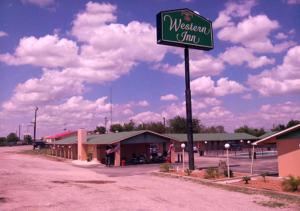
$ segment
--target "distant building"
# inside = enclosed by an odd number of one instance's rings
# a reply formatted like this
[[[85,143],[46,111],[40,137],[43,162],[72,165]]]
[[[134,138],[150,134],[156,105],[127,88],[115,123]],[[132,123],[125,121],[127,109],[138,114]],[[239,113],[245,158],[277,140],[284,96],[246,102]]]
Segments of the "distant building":
[[[47,143],[54,143],[54,142],[62,139],[65,138],[76,135],[77,131],[65,131],[65,132],[49,136],[47,136],[43,137],[43,141],[45,141]]]
[[[153,161],[154,154],[160,157],[164,156],[168,158],[171,163],[179,161],[182,150],[180,147],[181,143],[187,142],[186,134],[159,134],[148,130],[124,132],[104,134],[89,134],[85,129],[79,129],[77,134],[72,135],[55,142],[51,142],[49,150],[50,149],[52,155],[73,159],[84,160],[93,160],[105,163],[107,147],[111,149],[114,159],[114,166],[120,166],[122,162],[129,163],[136,157],[143,156],[146,161]],[[224,151],[224,143],[230,143],[233,151],[236,148],[242,148],[252,146],[249,144],[258,138],[245,133],[214,133],[206,134],[194,134],[194,144],[196,151],[215,150],[220,150]]]

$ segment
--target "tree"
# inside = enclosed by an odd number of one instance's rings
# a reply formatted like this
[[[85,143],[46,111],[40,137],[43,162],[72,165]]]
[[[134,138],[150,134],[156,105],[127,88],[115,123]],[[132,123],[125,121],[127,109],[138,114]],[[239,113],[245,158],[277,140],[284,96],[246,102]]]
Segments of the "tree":
[[[24,140],[25,144],[32,144],[32,139],[31,135],[24,135]]]
[[[10,143],[16,143],[18,140],[19,142],[19,140],[18,136],[14,133],[10,133],[7,137],[7,142]]]
[[[145,123],[139,124],[137,128],[135,129],[138,130],[150,130],[157,133],[165,133],[166,131],[166,129],[163,123],[161,122],[151,122],[149,123]]]
[[[225,133],[226,131],[224,130],[224,126],[218,125],[219,126],[215,126],[205,127],[202,131],[202,132],[207,133]]]
[[[281,131],[285,129],[285,125],[281,124],[275,125],[277,126],[273,125],[273,128],[271,130],[275,132]]]
[[[110,127],[110,131],[113,132],[122,132],[123,130],[123,126],[120,124],[112,124]]]
[[[249,126],[245,125],[241,127],[234,130],[236,131],[233,132],[238,133],[247,133],[254,136],[258,137],[266,133],[264,129],[265,128],[258,128],[260,129],[248,127]]]
[[[169,120],[170,130],[171,133],[187,133],[186,122],[186,118],[178,116],[177,116],[172,119]],[[199,133],[203,127],[198,119],[193,119],[192,123],[193,129],[193,133]]]
[[[286,126],[283,124],[279,124],[275,126],[274,124],[272,130],[273,131],[277,131],[275,132],[280,131],[281,131],[294,126],[300,124],[300,121],[298,120],[293,120],[293,119],[289,121]]]
[[[103,126],[97,126],[95,130],[94,131],[95,133],[104,134],[106,133],[106,128]]]
[[[174,117],[174,118],[169,120],[170,130],[171,133],[186,133],[186,119],[182,117],[178,116]]]
[[[135,124],[131,119],[129,123],[124,123],[123,126],[123,131],[134,131],[135,129]]]
[[[289,128],[294,126],[300,124],[300,121],[298,120],[292,120],[294,119],[291,120],[287,123],[286,128]]]
[[[0,146],[4,146],[8,144],[7,143],[6,137],[0,137]]]

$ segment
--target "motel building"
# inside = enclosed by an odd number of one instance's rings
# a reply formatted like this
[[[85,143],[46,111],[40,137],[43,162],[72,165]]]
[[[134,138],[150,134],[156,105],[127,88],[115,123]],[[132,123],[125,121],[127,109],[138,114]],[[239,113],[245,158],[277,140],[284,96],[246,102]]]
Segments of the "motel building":
[[[167,158],[169,162],[173,163],[178,162],[182,162],[182,151],[181,144],[187,142],[186,134],[160,134],[148,130],[124,132],[101,134],[90,134],[84,129],[79,129],[76,134],[48,144],[48,153],[52,155],[69,159],[85,161],[92,161],[104,164],[106,160],[107,149],[109,148],[111,151],[114,166],[120,166],[129,164],[148,163],[155,163],[164,162],[163,158]],[[232,147],[232,152],[235,150],[251,149],[251,143],[258,140],[258,138],[245,133],[202,133],[200,134],[194,134],[194,145],[195,153],[199,153],[199,155],[209,155],[209,152],[216,151],[220,155],[224,154],[224,143],[230,143]]]
[[[278,168],[280,177],[286,177],[290,175],[295,176],[300,176],[300,124],[296,125],[287,129],[271,135],[253,143],[259,147],[270,144],[276,144],[278,161]]]
[[[43,140],[47,143],[53,143],[64,138],[76,135],[76,131],[65,131],[65,132],[49,136],[47,136],[43,137]]]

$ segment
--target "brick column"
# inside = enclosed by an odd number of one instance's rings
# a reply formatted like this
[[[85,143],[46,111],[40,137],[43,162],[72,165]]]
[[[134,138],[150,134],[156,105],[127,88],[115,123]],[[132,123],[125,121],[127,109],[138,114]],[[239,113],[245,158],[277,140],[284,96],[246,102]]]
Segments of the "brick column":
[[[171,163],[175,163],[177,158],[177,155],[175,151],[175,143],[171,143],[173,144],[173,147],[171,147],[171,152],[170,150],[171,156]]]
[[[78,141],[77,139],[78,151],[78,160],[86,160],[87,158],[87,147],[83,145],[87,142],[87,133],[85,129],[79,129],[78,132],[77,137]]]
[[[121,147],[119,142],[119,147],[118,148],[115,152],[115,157],[114,166],[120,166],[121,164]]]
[[[98,161],[97,156],[97,145],[93,145],[93,161]]]

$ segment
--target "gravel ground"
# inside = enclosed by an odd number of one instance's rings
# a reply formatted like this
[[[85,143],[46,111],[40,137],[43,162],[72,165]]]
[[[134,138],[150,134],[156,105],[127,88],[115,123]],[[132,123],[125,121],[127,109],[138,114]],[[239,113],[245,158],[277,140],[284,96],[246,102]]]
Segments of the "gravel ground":
[[[30,147],[4,147],[0,148],[0,210],[65,210],[121,210],[123,211],[130,210],[209,210],[299,210],[293,205],[286,206],[283,208],[272,208],[259,205],[257,202],[269,202],[271,199],[261,195],[249,195],[236,192],[232,192],[177,179],[156,177],[149,174],[153,169],[157,169],[157,165],[152,165],[134,166],[122,168],[90,167],[75,166],[70,162],[61,162],[30,155],[16,154],[18,151],[31,148]]]

